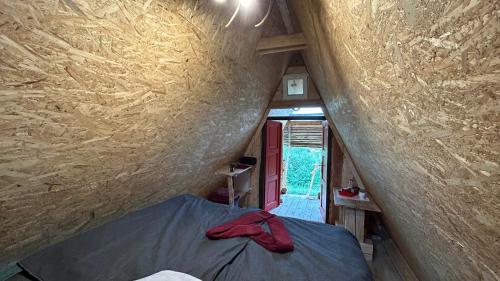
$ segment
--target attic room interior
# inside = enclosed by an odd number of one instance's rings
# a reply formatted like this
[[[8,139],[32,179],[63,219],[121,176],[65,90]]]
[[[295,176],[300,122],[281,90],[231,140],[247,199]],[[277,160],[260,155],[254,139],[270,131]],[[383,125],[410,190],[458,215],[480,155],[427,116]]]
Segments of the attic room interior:
[[[0,1],[0,281],[53,280],[409,280],[500,280],[500,36],[500,2],[479,0],[433,1],[399,0],[38,0]],[[296,177],[294,157],[309,160],[305,177]]]

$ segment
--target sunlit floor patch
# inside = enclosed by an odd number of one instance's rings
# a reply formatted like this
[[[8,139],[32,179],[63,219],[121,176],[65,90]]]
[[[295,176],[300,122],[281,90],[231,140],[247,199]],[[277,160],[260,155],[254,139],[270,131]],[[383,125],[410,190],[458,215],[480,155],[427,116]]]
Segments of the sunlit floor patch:
[[[299,195],[282,194],[281,196],[282,202],[280,206],[270,211],[270,212],[279,216],[295,218],[311,221],[320,222],[324,222],[321,216],[320,211],[320,203],[319,199],[310,199],[310,197]]]

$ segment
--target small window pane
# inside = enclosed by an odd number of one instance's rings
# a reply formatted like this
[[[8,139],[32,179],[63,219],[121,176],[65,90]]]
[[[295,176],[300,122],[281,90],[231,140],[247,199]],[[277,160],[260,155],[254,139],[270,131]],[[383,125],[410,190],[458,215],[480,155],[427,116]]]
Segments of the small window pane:
[[[288,95],[304,95],[304,83],[303,79],[291,79],[287,81],[288,89]]]

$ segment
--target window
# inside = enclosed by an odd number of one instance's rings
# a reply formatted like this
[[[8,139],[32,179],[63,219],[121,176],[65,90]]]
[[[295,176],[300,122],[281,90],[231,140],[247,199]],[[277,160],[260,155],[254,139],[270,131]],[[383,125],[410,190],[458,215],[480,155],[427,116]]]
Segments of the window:
[[[324,116],[322,109],[319,107],[304,107],[300,108],[296,108],[276,109],[271,109],[269,115],[267,116],[272,117],[284,117],[305,116]]]

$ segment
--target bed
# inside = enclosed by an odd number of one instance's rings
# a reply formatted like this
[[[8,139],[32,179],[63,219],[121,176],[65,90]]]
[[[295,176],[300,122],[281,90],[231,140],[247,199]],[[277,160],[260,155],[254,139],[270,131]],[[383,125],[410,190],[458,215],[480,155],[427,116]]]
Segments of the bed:
[[[205,232],[208,228],[225,223],[255,209],[251,208],[229,208],[225,205],[214,203],[192,195],[182,195],[156,205],[134,212],[69,239],[46,248],[22,260],[18,264],[35,280],[51,281],[62,280],[136,280],[163,270],[172,270],[186,273],[203,280],[244,280],[372,280],[371,274],[355,237],[342,228],[329,225],[289,218],[282,219],[294,242],[294,251],[284,254],[269,252],[248,238],[242,237],[219,240],[210,240],[205,237]],[[15,280],[22,280],[19,274]]]

